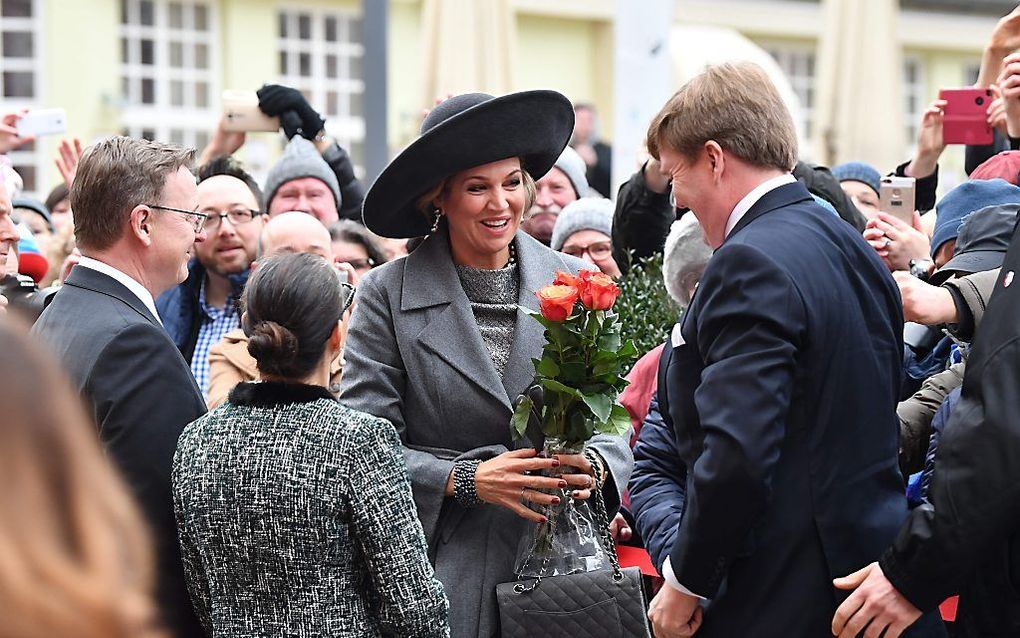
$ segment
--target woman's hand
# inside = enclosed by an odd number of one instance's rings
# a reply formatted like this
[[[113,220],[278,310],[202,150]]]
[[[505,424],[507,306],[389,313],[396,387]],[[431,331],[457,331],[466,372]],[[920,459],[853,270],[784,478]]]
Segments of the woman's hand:
[[[909,225],[895,216],[882,212],[868,221],[863,237],[874,249],[886,264],[890,271],[907,270],[911,259],[923,259],[929,257],[930,241],[922,228],[919,214],[915,211],[912,218],[913,223]]]
[[[559,497],[539,491],[543,489],[553,490],[564,489],[569,485],[568,476],[556,478],[525,474],[549,469],[559,466],[561,461],[554,458],[539,457],[532,447],[504,453],[481,463],[475,473],[476,494],[482,501],[504,507],[533,522],[544,522],[547,518],[526,506],[525,501],[541,505],[554,505],[559,503]]]
[[[554,458],[559,460],[560,464],[565,467],[578,469],[582,473],[564,473],[561,477],[570,486],[576,488],[572,493],[573,499],[584,500],[591,497],[591,488],[595,487],[595,471],[589,460],[582,454],[575,455],[556,455]]]

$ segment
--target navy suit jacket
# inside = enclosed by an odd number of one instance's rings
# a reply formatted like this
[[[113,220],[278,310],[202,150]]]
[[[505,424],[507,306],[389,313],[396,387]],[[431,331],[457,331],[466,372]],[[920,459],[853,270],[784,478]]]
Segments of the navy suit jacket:
[[[192,608],[185,583],[172,500],[171,471],[177,440],[186,425],[206,412],[204,400],[185,360],[162,326],[139,299],[122,284],[100,272],[77,265],[37,321],[32,331],[56,356],[85,401],[105,450],[131,489],[152,530],[156,548],[157,599],[168,627],[179,637],[204,635]]]
[[[896,412],[902,356],[902,310],[897,286],[885,266],[853,228],[817,205],[802,184],[793,182],[770,191],[751,207],[711,258],[680,329],[685,343],[666,352],[666,387],[660,389],[660,405],[674,423],[677,449],[687,471],[686,502],[669,562],[680,583],[710,600],[699,636],[826,636],[839,597],[830,582],[875,561],[892,540],[908,511],[897,461],[898,427]]]

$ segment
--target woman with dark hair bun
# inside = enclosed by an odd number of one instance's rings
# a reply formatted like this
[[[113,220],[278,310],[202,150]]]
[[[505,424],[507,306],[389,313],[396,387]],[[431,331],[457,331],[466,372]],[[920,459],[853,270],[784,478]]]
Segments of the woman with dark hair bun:
[[[340,321],[351,300],[352,288],[341,283],[333,266],[317,255],[303,253],[273,257],[261,261],[244,288],[242,326],[249,339],[249,351],[256,360],[261,381],[236,385],[227,402],[189,425],[181,436],[174,461],[174,500],[189,589],[208,635],[322,635],[352,637],[400,636],[449,637],[446,597],[429,564],[422,527],[418,521],[396,431],[389,422],[341,406],[329,391],[330,364],[340,347]]]

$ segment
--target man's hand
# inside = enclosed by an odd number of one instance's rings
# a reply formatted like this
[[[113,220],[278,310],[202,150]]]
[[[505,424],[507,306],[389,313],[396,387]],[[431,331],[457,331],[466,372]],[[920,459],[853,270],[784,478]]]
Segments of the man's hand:
[[[207,146],[203,149],[197,165],[202,166],[217,157],[225,155],[233,155],[236,151],[242,147],[246,140],[246,134],[243,132],[229,132],[224,129],[227,117],[221,116]]]
[[[259,101],[259,107],[266,115],[279,117],[286,136],[290,140],[295,134],[300,134],[307,139],[312,140],[324,129],[325,121],[321,116],[308,102],[302,93],[296,89],[280,85],[268,84],[257,90]]]
[[[885,576],[877,562],[873,562],[864,568],[846,577],[836,579],[832,582],[837,588],[847,590],[857,589],[838,607],[831,628],[833,635],[839,638],[854,638],[867,628],[864,638],[897,638],[921,616],[921,612],[897,591]]]
[[[628,524],[625,517],[621,513],[617,513],[611,522],[609,528],[615,543],[616,542],[629,540],[632,536],[632,530]]]
[[[28,110],[23,108],[20,112],[8,113],[0,117],[0,154],[5,154],[13,150],[15,150],[35,140],[35,136],[19,136],[16,128],[18,119]]]
[[[918,178],[924,178],[935,172],[938,161],[946,146],[943,133],[944,109],[947,103],[945,100],[935,100],[923,114],[918,133],[917,148],[914,157],[905,170],[906,175]]]
[[[652,624],[654,635],[658,638],[681,638],[691,636],[699,629],[703,618],[703,609],[700,604],[699,598],[681,592],[670,585],[665,583],[661,588],[652,601],[649,608],[648,617]]]
[[[892,273],[900,290],[905,320],[931,326],[959,322],[957,310],[951,294],[947,289],[929,284],[906,272],[898,271]]]
[[[76,173],[77,167],[83,153],[82,143],[77,137],[70,141],[66,139],[62,140],[58,148],[58,155],[55,159],[55,163],[64,180],[66,186],[69,190],[73,183]]]
[[[1010,137],[1020,137],[1020,54],[1014,53],[1006,57],[1002,63],[1002,69],[997,80],[998,90],[1001,96],[1007,132]]]

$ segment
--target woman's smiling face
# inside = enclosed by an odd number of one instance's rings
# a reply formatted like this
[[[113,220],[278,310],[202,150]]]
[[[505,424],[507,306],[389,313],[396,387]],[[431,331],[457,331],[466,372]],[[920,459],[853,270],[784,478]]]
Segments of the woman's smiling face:
[[[483,268],[499,268],[505,263],[509,246],[520,224],[528,198],[524,175],[518,158],[514,157],[494,162],[459,172],[448,179],[445,188],[434,203],[446,217],[449,230],[451,250],[456,263]]]

